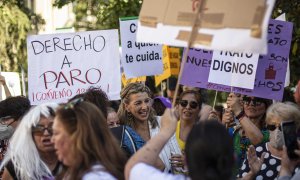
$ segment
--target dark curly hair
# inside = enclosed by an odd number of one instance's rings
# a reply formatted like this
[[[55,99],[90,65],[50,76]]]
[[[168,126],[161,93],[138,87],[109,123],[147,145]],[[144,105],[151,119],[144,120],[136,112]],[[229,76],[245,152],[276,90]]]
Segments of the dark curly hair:
[[[107,111],[107,107],[109,107],[109,100],[106,93],[101,89],[99,88],[94,87],[90,87],[85,93],[81,94],[79,94],[70,99],[69,102],[80,97],[81,97],[86,101],[90,102],[98,107],[102,112],[105,117],[107,117],[108,113]]]
[[[18,120],[22,118],[27,112],[30,108],[31,107],[29,99],[24,96],[12,96],[14,97],[9,97],[6,99],[0,102],[0,117],[11,116],[13,119]]]

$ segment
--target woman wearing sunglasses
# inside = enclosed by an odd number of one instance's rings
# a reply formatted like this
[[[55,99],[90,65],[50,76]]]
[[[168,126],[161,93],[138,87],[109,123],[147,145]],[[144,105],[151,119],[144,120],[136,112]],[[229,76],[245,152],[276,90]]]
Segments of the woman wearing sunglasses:
[[[224,112],[222,122],[227,125],[234,123],[235,126],[230,128],[229,131],[233,131],[234,147],[235,152],[237,156],[238,167],[240,167],[244,160],[245,159],[247,150],[250,145],[256,145],[265,142],[269,141],[269,134],[265,127],[265,116],[267,109],[271,103],[271,101],[266,99],[254,97],[246,96],[239,96],[233,93],[230,93],[227,99],[227,103],[228,107]]]
[[[283,147],[284,143],[283,134],[281,127],[281,122],[294,120],[298,130],[300,123],[300,110],[297,105],[289,102],[285,103],[278,102],[270,106],[267,111],[266,120],[266,127],[270,134],[270,138],[269,142],[259,145],[255,147],[257,157],[263,158],[263,163],[260,169],[260,171],[255,174],[252,174],[252,179],[274,179],[278,178],[278,174],[280,170],[281,166],[281,158],[283,154]],[[250,170],[248,163],[248,158],[243,163],[239,170],[238,177],[241,178],[245,176]]]
[[[119,146],[117,141],[112,134],[106,124],[106,118],[98,107],[91,103],[83,100],[83,98],[79,98],[71,101],[68,104],[60,106],[57,110],[53,125],[53,134],[52,138],[58,158],[66,167],[64,170],[56,179],[72,180],[92,180],[96,179],[115,180],[121,180],[125,178],[123,173],[126,161],[126,157]]]
[[[185,90],[180,95],[178,103],[176,107],[178,111],[180,120],[178,121],[175,136],[176,134],[176,139],[179,145],[181,152],[184,152],[186,139],[192,128],[198,121],[199,120],[199,116],[198,115],[201,109],[201,96],[199,92],[194,90]],[[180,154],[174,154],[171,159],[172,165],[176,168],[184,168],[184,156]]]
[[[38,179],[50,179],[58,173],[61,167],[54,150],[54,145],[51,141],[52,132],[52,126],[55,114],[54,115],[55,110],[58,105],[54,103],[48,103],[46,104],[38,105],[30,110],[23,118],[11,139],[10,138],[10,142],[7,153],[5,156],[0,168],[6,167],[5,168],[2,180],[13,179],[27,180]]]
[[[160,117],[155,115],[155,113],[152,107],[152,93],[148,87],[141,83],[131,83],[122,89],[121,94],[121,104],[118,111],[118,115],[121,123],[130,127],[134,130],[146,141],[150,140],[154,136],[159,132],[160,126]],[[181,154],[176,141],[175,136],[173,136],[161,152],[158,161],[157,159],[156,167],[167,172],[171,170],[171,165],[169,160],[171,157],[171,152],[174,152],[174,154]]]

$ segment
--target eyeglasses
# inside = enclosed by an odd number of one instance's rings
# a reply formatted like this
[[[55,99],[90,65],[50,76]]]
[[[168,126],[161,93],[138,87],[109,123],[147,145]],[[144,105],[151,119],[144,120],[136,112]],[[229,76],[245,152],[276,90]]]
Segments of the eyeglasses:
[[[77,98],[71,101],[64,106],[64,109],[72,109],[73,110],[75,106],[76,106],[80,103],[84,101],[85,100],[81,97],[80,97],[78,98]]]
[[[251,100],[254,106],[258,106],[262,104],[263,102],[264,104],[264,100],[259,98],[253,98],[253,99],[250,97],[243,97],[243,101],[245,105],[250,105],[251,102]]]
[[[268,130],[273,131],[278,127],[278,128],[281,132],[281,126],[279,125],[280,126],[272,125],[268,124],[266,127]]]
[[[0,123],[1,125],[5,125],[9,126],[17,120],[14,120],[15,119],[11,116],[6,116],[1,118],[0,119]],[[10,120],[13,119],[13,121],[11,123]]]
[[[52,127],[53,123],[51,123],[47,126],[49,127],[44,127],[46,126],[39,125],[32,127],[32,132],[34,135],[41,136],[44,134],[44,133],[46,129],[51,136],[53,133],[53,129]]]
[[[182,100],[181,99],[179,103],[182,107],[186,108],[184,107],[188,107],[187,106],[189,103],[189,107],[193,109],[195,109],[200,105],[195,101]]]

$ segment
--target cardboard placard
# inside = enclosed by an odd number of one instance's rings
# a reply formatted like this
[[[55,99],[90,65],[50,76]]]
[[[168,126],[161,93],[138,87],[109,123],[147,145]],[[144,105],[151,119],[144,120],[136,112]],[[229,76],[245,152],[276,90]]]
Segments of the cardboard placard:
[[[163,44],[175,46],[187,47],[189,34],[193,25],[198,6],[201,4],[200,15],[200,21],[195,22],[199,32],[195,36],[193,43],[193,47],[214,50],[240,52],[246,52],[263,54],[267,54],[267,26],[276,0],[221,0],[194,0],[144,0],[139,17],[139,26],[137,34],[137,42],[143,42]]]

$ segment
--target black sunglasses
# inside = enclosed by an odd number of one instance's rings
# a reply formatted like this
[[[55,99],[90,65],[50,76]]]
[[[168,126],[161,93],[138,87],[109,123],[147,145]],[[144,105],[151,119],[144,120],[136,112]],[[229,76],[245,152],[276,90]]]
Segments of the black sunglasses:
[[[76,106],[85,100],[81,97],[80,97],[78,98],[77,98],[71,101],[66,104],[65,103],[64,109],[72,109],[72,111],[75,107]]]
[[[271,131],[274,131],[278,126],[278,128],[281,132],[281,126],[272,125],[268,124],[267,126],[266,124],[266,128]]]
[[[243,101],[245,105],[249,105],[251,102],[251,100],[254,106],[258,106],[262,104],[263,102],[264,104],[264,100],[259,98],[253,98],[253,99],[250,97],[243,97]]]
[[[32,132],[34,135],[41,136],[44,134],[44,133],[46,129],[51,136],[53,133],[53,129],[52,127],[53,123],[50,123],[48,127],[45,127],[41,125],[39,125],[32,127]]]
[[[190,108],[195,109],[200,105],[195,101],[180,100],[179,104],[183,107],[187,107],[188,103],[190,107]]]

